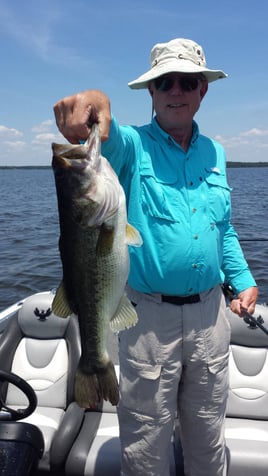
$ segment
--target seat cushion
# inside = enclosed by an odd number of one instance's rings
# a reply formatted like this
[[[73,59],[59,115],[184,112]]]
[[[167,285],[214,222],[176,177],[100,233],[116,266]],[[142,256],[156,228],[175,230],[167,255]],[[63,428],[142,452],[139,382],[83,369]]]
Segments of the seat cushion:
[[[267,476],[268,472],[268,421],[258,420],[252,420],[233,418],[226,418],[225,425],[225,430],[226,442],[229,455],[229,471],[228,476]]]
[[[27,338],[23,338],[20,342],[14,355],[12,367],[12,372],[20,376],[30,384],[36,393],[39,406],[49,406],[65,408],[66,404],[66,394],[68,371],[68,352],[65,339],[42,340]],[[20,390],[13,386],[9,385],[6,400],[7,405],[24,405],[27,401]],[[50,398],[53,394],[53,400]]]
[[[102,413],[97,433],[89,452],[85,465],[85,474],[87,475],[102,476],[110,474],[119,475],[120,471],[120,450],[119,431],[117,415],[116,413]]]
[[[45,470],[49,470],[50,466],[49,459],[49,453],[52,441],[53,441],[54,435],[58,428],[62,419],[63,419],[65,412],[63,409],[56,408],[42,407],[37,407],[35,411],[31,415],[21,421],[24,423],[29,423],[36,426],[40,429],[44,439],[44,451],[42,459],[39,464],[39,469]],[[17,409],[21,407],[10,406],[12,408]]]
[[[227,408],[227,415],[231,417],[250,419],[259,419],[268,420],[268,349],[264,348],[257,348],[231,344],[230,348],[229,367],[229,396]]]

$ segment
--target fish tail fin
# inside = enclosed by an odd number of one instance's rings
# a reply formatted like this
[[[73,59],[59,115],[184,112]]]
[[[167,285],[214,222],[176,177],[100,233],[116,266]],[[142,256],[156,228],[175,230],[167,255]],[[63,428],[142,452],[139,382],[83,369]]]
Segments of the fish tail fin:
[[[110,321],[110,327],[113,332],[118,332],[127,329],[137,324],[138,318],[137,314],[133,306],[126,295],[125,293],[121,299],[117,311]]]
[[[75,401],[83,408],[95,407],[102,399],[110,401],[112,405],[117,405],[119,397],[118,383],[113,363],[109,360],[105,367],[95,371],[97,373],[88,374],[84,372],[78,367],[75,383]]]
[[[73,312],[68,302],[68,301],[63,281],[62,281],[56,291],[56,293],[52,303],[52,309],[53,313],[59,317],[66,318],[72,314]]]

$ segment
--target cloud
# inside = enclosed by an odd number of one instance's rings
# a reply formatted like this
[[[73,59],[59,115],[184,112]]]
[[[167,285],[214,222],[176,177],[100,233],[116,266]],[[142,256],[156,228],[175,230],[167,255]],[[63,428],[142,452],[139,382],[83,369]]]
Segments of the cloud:
[[[229,137],[224,137],[221,135],[215,135],[215,139],[226,147],[231,147],[243,145],[251,145],[255,147],[262,147],[268,145],[268,130],[264,129],[253,128],[249,130],[242,132],[235,136]]]
[[[54,133],[40,133],[39,135],[38,133],[32,141],[32,144],[39,145],[45,145],[48,143],[60,141],[62,141],[62,137],[60,134]]]
[[[268,129],[251,128],[250,130],[240,132],[240,133],[234,136],[229,137],[225,137],[222,135],[216,135],[215,139],[223,145],[227,152],[228,160],[235,161],[243,161],[248,162],[252,161],[257,162],[267,162],[266,152],[268,148]]]
[[[22,141],[4,141],[4,145],[8,148],[7,149],[15,151],[19,151],[25,148],[26,146],[26,142]]]
[[[49,131],[54,125],[54,121],[51,119],[46,119],[48,120],[44,120],[41,124],[37,125],[32,128],[32,132],[37,133],[41,133]]]
[[[39,124],[34,125],[31,129],[25,129],[24,133],[17,129],[3,125],[0,125],[0,132],[1,152],[0,165],[37,165],[49,165],[51,161],[51,143],[54,142],[63,143],[66,141],[56,128],[54,121],[50,119],[46,119]],[[22,136],[24,140],[21,140]]]
[[[14,43],[18,44],[23,48],[30,51],[42,61],[46,63],[50,63],[62,65],[72,68],[76,65],[76,67],[88,66],[91,62],[88,57],[81,57],[81,51],[76,50],[73,41],[69,47],[65,43],[61,43],[61,36],[60,32],[65,29],[69,21],[73,22],[73,15],[70,20],[62,8],[61,3],[54,0],[47,0],[43,3],[31,1],[28,4],[17,2],[16,7],[8,1],[2,0],[0,6],[1,29],[0,36],[5,35],[11,39]],[[79,17],[78,24],[69,26],[75,28],[79,29]]]
[[[31,142],[34,146],[47,146],[49,144],[50,147],[51,142],[63,142],[64,140],[62,135],[56,130],[56,133],[55,130],[55,123],[52,119],[48,119],[43,121],[39,124],[32,127],[31,132],[33,132],[35,135]]]
[[[50,41],[49,25],[45,18],[45,15],[41,14],[42,22],[33,22],[33,18],[37,16],[34,8],[32,9],[33,5],[25,5],[21,11],[18,5],[15,9],[10,3],[1,5],[0,10],[2,22],[2,33],[5,32],[10,37],[21,44],[27,45],[27,46],[38,50],[44,54]],[[29,13],[29,7],[31,11]]]
[[[24,134],[20,131],[14,128],[10,128],[6,126],[2,125],[0,125],[0,137],[18,137],[22,137],[23,135]]]
[[[248,131],[241,133],[241,136],[250,137],[263,137],[268,136],[268,130],[255,128],[253,128]]]

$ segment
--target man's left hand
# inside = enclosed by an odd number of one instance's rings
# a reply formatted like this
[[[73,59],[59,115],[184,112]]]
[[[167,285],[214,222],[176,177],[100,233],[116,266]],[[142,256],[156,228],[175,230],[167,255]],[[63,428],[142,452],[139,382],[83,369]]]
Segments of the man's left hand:
[[[258,295],[258,288],[256,287],[251,287],[246,289],[238,294],[237,298],[233,299],[230,304],[230,307],[233,312],[237,314],[241,317],[243,317],[243,311],[247,311],[249,314],[253,314],[255,310],[255,306],[257,301]]]

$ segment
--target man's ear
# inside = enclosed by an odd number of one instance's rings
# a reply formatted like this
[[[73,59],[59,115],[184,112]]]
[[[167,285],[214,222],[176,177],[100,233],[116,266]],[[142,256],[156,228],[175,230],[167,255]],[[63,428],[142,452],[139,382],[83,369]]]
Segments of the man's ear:
[[[202,85],[200,89],[200,94],[201,100],[202,100],[207,92],[208,88],[208,81],[202,81]]]
[[[148,90],[151,96],[152,98],[153,96],[153,89],[151,84],[148,85]]]

